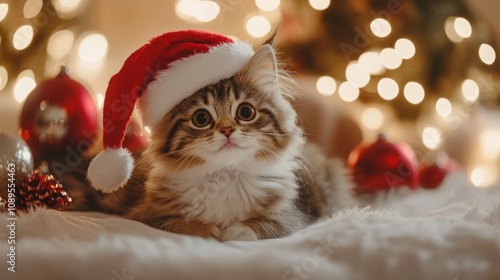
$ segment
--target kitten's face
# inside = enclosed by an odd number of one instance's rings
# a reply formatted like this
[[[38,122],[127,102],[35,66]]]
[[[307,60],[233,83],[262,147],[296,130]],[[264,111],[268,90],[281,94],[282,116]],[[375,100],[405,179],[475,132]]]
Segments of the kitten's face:
[[[243,166],[250,164],[282,161],[291,145],[300,145],[302,135],[300,130],[295,124],[295,113],[288,102],[282,95],[275,67],[274,53],[261,53],[257,52],[247,68],[233,77],[225,79],[201,89],[172,109],[154,130],[152,136],[153,141],[150,149],[154,156],[160,159],[165,163],[165,167],[175,170],[182,170],[202,166],[208,166],[213,169],[223,168],[231,163],[239,163]]]

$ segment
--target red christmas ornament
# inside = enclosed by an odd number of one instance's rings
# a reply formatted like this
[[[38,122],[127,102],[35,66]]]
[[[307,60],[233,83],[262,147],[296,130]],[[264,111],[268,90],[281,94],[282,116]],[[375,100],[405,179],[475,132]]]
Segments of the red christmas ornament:
[[[420,185],[424,188],[429,189],[433,189],[438,187],[443,181],[446,176],[450,173],[459,170],[459,164],[452,159],[444,152],[439,152],[431,162],[422,164],[420,170]]]
[[[127,149],[133,154],[142,152],[149,144],[149,133],[146,129],[141,127],[137,121],[133,120],[128,124],[127,128],[122,146]]]
[[[24,210],[33,207],[39,207],[43,206],[57,210],[61,210],[70,203],[72,200],[64,190],[62,185],[52,175],[42,174],[40,170],[36,170],[18,186],[16,188],[16,210]]]
[[[98,129],[98,114],[96,106],[93,99],[87,90],[79,83],[69,77],[67,73],[66,67],[63,66],[60,73],[56,77],[46,80],[41,83],[30,93],[23,107],[20,120],[21,134],[23,138],[31,148],[35,161],[39,161],[44,154],[52,154],[63,151],[67,146],[81,154],[87,150],[92,144],[96,137]]]
[[[403,143],[396,144],[387,141],[384,135],[380,134],[377,141],[371,144],[358,146],[350,155],[348,159],[348,167],[355,183],[357,193],[371,193],[383,190],[405,186],[413,189],[417,187],[419,175],[418,164],[416,157],[412,149],[407,145]]]

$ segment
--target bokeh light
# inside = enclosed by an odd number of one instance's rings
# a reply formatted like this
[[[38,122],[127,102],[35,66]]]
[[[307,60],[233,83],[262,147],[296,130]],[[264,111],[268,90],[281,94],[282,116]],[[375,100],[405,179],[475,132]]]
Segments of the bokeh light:
[[[197,5],[199,1],[200,0],[180,0],[175,7],[175,12],[177,16],[183,19],[187,19],[194,18],[193,12],[197,9]]]
[[[347,66],[345,75],[346,75],[347,82],[348,81],[354,85],[360,88],[361,88],[367,85],[370,80],[370,74],[362,67],[359,66],[357,62],[352,62]]]
[[[337,87],[337,83],[336,82],[332,77],[328,76],[322,76],[317,80],[316,87],[319,93],[323,95],[328,96],[333,95],[335,92]]]
[[[30,19],[36,16],[41,10],[43,6],[43,0],[27,0],[23,8],[23,14],[26,19]]]
[[[74,42],[74,34],[72,31],[65,29],[53,33],[49,39],[47,47],[47,52],[50,57],[54,59],[61,59],[65,57],[69,54],[72,49]]]
[[[448,99],[444,98],[439,98],[436,103],[436,111],[440,117],[446,118],[450,116],[452,112],[453,108],[451,103]]]
[[[217,18],[221,10],[221,8],[218,3],[214,1],[198,0],[180,0],[175,7],[175,12],[177,16],[181,18],[186,20],[190,20],[198,22],[208,22],[212,21]]]
[[[7,16],[9,8],[9,5],[5,3],[0,3],[0,21],[2,21]]]
[[[261,10],[264,11],[268,12],[276,10],[280,5],[280,0],[256,0],[255,2],[257,7]]]
[[[399,56],[404,59],[408,59],[412,58],[415,54],[416,50],[414,45],[412,41],[410,40],[405,38],[401,38],[396,41],[395,45],[395,49]]]
[[[484,185],[485,179],[485,174],[483,169],[479,167],[477,168],[475,168],[471,173],[470,179],[473,184],[478,187],[482,187]]]
[[[500,131],[492,129],[487,129],[483,132],[482,132],[480,140],[482,153],[485,158],[492,160],[497,159],[500,155]]]
[[[344,82],[339,86],[338,93],[339,91],[339,96],[343,101],[348,102],[352,102],[356,100],[359,96],[360,92],[358,87],[349,82]]]
[[[437,129],[433,127],[427,127],[423,130],[422,135],[422,143],[428,148],[432,150],[436,150],[441,145],[442,141],[442,133]]]
[[[96,94],[97,108],[100,109],[102,108],[104,104],[104,100],[105,98],[104,94],[100,93],[98,93]]]
[[[358,64],[365,69],[372,75],[379,75],[385,72],[385,68],[382,64],[380,57],[380,52],[376,51],[367,51],[360,55],[360,56],[358,60]]]
[[[101,34],[93,33],[94,34],[89,34],[84,37],[80,44],[78,52],[80,59],[86,62],[92,63],[97,62],[103,59],[107,53],[108,47],[108,43],[105,37]]]
[[[369,107],[363,112],[362,117],[362,121],[363,125],[369,129],[373,130],[377,130],[381,128],[383,124],[384,118],[382,112],[378,109],[373,107]]]
[[[489,65],[493,64],[496,59],[496,53],[494,49],[491,45],[487,44],[482,44],[479,49],[479,56],[482,62],[488,65]]]
[[[200,1],[194,14],[195,19],[201,22],[209,22],[213,20],[218,16],[220,11],[220,7],[216,2],[212,1]]]
[[[74,12],[81,6],[82,2],[82,0],[52,0],[52,3],[56,10],[61,13],[65,14],[69,14]]]
[[[460,36],[457,32],[455,26],[455,17],[449,17],[445,20],[444,27],[445,33],[448,38],[453,42],[455,43],[459,43],[463,41],[463,37]]]
[[[467,101],[473,102],[477,100],[479,96],[480,92],[479,86],[478,85],[475,81],[470,79],[466,79],[462,84],[461,88],[462,94]]]
[[[459,18],[455,18],[454,23],[454,28],[457,35],[463,38],[469,38],[472,34],[472,29],[471,25],[468,20],[462,17],[457,17]]]
[[[23,25],[16,30],[13,37],[13,45],[15,49],[19,50],[23,50],[27,48],[31,43],[33,39],[34,33],[33,27],[30,25]]]
[[[405,85],[404,90],[404,95],[407,101],[412,104],[418,104],[422,102],[425,96],[425,91],[423,87],[423,86],[416,82],[409,82]]]
[[[17,102],[22,103],[36,86],[36,82],[35,80],[33,71],[31,69],[27,69],[27,70],[22,71],[18,76],[15,83],[14,90],[14,98],[15,98]]]
[[[392,29],[390,23],[386,20],[382,18],[375,18],[370,24],[370,28],[373,34],[378,37],[382,38],[386,37],[391,33]]]
[[[392,100],[397,97],[397,96],[399,92],[399,87],[396,81],[390,78],[382,78],[379,82],[377,86],[377,90],[381,98],[385,100]]]
[[[402,58],[396,50],[392,48],[386,48],[381,51],[380,58],[383,66],[388,69],[392,70],[396,69],[400,67],[402,63]]]
[[[266,36],[271,30],[271,24],[268,19],[263,16],[257,15],[252,17],[247,21],[246,25],[246,29],[249,34],[254,37],[260,38]]]
[[[3,66],[0,66],[0,91],[4,89],[7,84],[8,80],[8,73],[7,69]]]
[[[309,3],[313,9],[318,10],[323,10],[327,9],[330,5],[330,0],[309,0]]]

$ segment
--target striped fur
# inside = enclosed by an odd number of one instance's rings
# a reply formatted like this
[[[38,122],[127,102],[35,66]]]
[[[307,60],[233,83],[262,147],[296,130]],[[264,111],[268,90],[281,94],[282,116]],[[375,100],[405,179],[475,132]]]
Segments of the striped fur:
[[[283,236],[303,227],[310,218],[294,206],[299,187],[295,173],[300,166],[298,160],[304,141],[301,130],[296,124],[296,114],[287,99],[286,90],[281,87],[274,53],[271,47],[267,46],[258,50],[246,68],[236,75],[200,89],[169,112],[151,134],[153,141],[144,156],[153,163],[146,185],[145,201],[130,212],[129,217],[169,231],[199,234],[203,236],[214,236],[222,240],[266,238]],[[209,112],[211,120],[206,127],[200,128],[193,123],[193,114],[202,109]],[[237,117],[237,110],[242,103],[253,107],[256,116],[251,120],[243,120]],[[224,127],[231,127],[234,131],[228,139],[220,130]],[[223,147],[230,140],[232,147]]]
[[[200,89],[174,107],[152,131],[152,142],[137,162],[137,166],[129,183],[114,194],[100,194],[89,196],[96,210],[122,215],[160,229],[172,232],[226,240],[251,240],[282,237],[304,227],[312,221],[331,212],[333,205],[337,208],[350,205],[349,185],[343,178],[342,167],[335,166],[324,158],[319,150],[308,148],[304,151],[304,139],[301,128],[297,126],[297,116],[289,101],[292,92],[285,86],[288,79],[279,69],[272,46],[265,45],[258,49],[248,65],[236,75]],[[206,127],[197,127],[192,117],[200,110],[205,110],[211,115]],[[237,112],[242,103],[252,107],[256,116],[250,120],[240,118]]]

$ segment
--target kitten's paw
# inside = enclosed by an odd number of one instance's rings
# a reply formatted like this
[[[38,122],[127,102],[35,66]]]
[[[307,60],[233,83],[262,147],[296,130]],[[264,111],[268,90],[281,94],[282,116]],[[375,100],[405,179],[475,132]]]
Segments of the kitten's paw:
[[[246,241],[253,241],[258,240],[257,234],[256,234],[254,230],[247,226],[241,223],[235,223],[224,230],[221,235],[221,241],[239,240]]]
[[[221,232],[220,228],[214,225],[211,225],[209,229],[209,231],[212,237],[217,238],[215,239],[220,239],[221,233]]]

